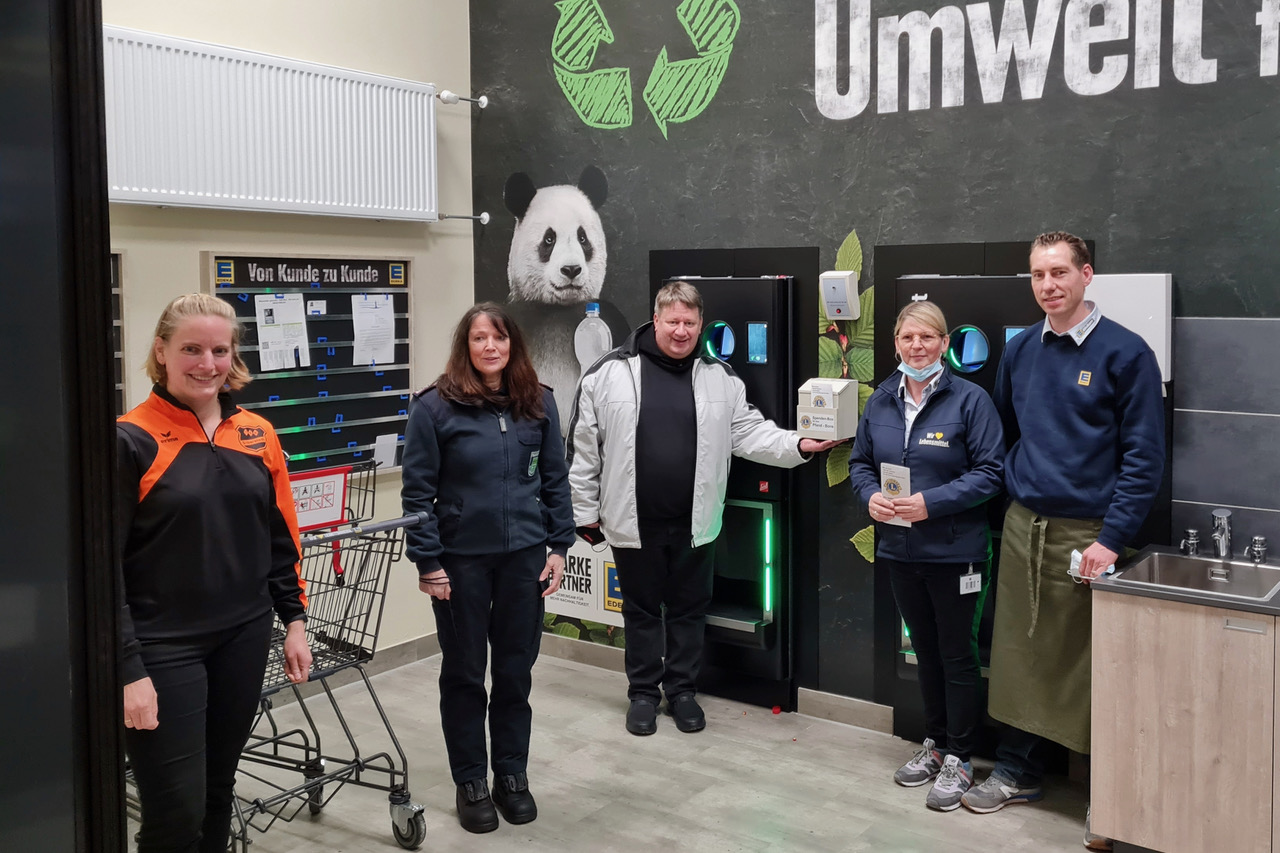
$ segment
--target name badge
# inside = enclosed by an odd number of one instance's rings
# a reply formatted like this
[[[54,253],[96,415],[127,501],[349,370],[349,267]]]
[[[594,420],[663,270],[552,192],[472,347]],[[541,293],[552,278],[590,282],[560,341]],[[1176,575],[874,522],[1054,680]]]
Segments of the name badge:
[[[977,593],[981,591],[982,587],[982,578],[980,573],[973,571],[972,564],[969,565],[970,571],[960,577],[960,594],[963,595]]]
[[[535,450],[531,454],[528,467],[527,474],[526,476],[531,477],[537,472],[540,451]]]

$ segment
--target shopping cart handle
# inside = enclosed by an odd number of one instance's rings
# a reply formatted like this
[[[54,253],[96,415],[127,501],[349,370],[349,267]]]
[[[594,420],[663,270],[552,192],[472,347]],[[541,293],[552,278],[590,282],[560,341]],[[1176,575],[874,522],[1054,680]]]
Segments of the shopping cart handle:
[[[324,544],[356,536],[372,534],[413,526],[423,523],[427,517],[427,513],[419,512],[399,518],[353,525],[312,536],[302,537],[301,543],[304,547]]]

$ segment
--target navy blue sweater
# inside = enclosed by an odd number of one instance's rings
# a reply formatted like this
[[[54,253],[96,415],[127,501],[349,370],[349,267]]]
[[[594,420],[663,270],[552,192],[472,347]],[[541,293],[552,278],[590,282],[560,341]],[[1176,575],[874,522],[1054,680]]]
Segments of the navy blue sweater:
[[[575,537],[564,449],[552,390],[544,388],[545,417],[539,421],[519,420],[488,407],[459,404],[442,399],[434,386],[412,399],[402,463],[402,504],[405,513],[427,512],[426,522],[406,529],[407,555],[418,567],[420,575],[437,570],[441,553],[471,555],[507,553],[544,543],[563,557]]]
[[[1001,358],[994,397],[1010,447],[1005,469],[1006,487],[1012,498],[1037,514],[1052,517],[1104,520],[1098,542],[1118,554],[1133,540],[1150,509],[1162,479],[1165,455],[1161,376],[1155,356],[1142,338],[1105,316],[1080,346],[1069,337],[1042,338],[1040,325],[1025,330],[1008,343]]]
[[[938,385],[913,422],[911,434],[904,450],[905,402],[897,395],[901,377],[897,372],[881,384],[867,401],[850,457],[851,485],[864,506],[881,487],[880,466],[884,462],[909,466],[911,493],[922,493],[928,518],[909,527],[878,524],[877,556],[915,563],[978,562],[990,557],[990,535],[985,502],[1002,492],[1001,477],[1004,443],[1000,420],[989,396],[981,387],[952,375],[945,367]]]

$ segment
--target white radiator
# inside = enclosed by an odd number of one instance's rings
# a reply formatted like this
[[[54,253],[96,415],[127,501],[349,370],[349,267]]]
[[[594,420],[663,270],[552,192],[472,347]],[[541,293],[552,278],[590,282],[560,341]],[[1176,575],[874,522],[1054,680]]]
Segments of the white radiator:
[[[109,200],[117,202],[429,221],[438,219],[434,86],[107,25],[104,50]]]

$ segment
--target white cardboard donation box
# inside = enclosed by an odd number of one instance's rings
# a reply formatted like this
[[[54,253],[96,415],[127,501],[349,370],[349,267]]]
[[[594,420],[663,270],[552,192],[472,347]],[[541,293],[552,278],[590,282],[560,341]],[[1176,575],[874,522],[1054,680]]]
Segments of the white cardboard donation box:
[[[858,419],[858,382],[846,379],[810,379],[803,384],[799,390],[797,406],[797,432],[800,436],[822,440],[841,440],[851,438],[856,434]]]

